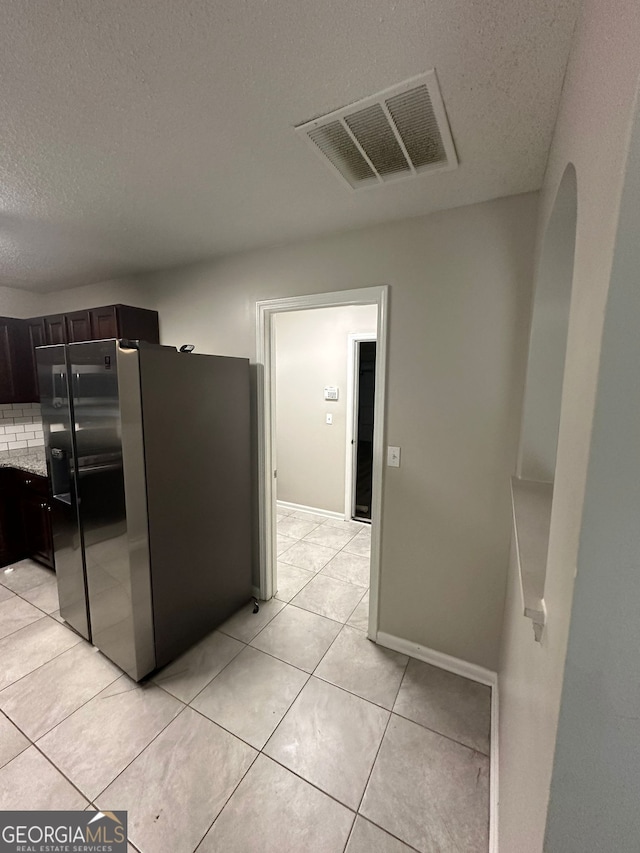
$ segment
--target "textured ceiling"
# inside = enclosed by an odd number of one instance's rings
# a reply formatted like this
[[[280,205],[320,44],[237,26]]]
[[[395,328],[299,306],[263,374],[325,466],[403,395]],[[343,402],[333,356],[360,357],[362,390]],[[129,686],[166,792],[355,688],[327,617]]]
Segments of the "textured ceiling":
[[[538,188],[541,183],[579,0],[172,0],[0,0],[0,285],[49,291],[148,269],[172,266],[215,255],[428,212]],[[432,68],[436,67],[461,165],[457,170],[351,194],[294,133],[293,126]]]

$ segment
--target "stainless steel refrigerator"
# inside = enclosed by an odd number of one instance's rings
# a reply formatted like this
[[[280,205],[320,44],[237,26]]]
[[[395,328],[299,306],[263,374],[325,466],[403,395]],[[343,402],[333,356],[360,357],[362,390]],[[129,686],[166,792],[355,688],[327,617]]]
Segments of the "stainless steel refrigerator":
[[[46,347],[36,349],[47,460],[52,489],[54,547],[61,617],[136,680],[169,662],[251,599],[250,393],[248,360],[177,352],[175,348],[126,341],[108,340]]]

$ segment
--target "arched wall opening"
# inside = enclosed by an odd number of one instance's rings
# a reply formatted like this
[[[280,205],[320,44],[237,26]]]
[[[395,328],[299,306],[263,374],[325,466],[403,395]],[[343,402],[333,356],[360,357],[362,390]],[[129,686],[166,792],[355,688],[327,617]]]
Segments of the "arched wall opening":
[[[540,643],[546,622],[545,587],[556,461],[573,280],[577,219],[577,182],[575,167],[569,162],[561,179],[545,234],[535,287],[517,475],[512,478],[513,534],[512,560],[516,561],[520,582],[523,614],[532,620],[535,639]]]

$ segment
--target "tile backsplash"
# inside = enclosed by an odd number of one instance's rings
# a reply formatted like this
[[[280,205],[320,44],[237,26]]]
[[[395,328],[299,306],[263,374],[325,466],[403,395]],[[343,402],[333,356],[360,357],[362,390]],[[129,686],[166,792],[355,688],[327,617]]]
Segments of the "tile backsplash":
[[[13,450],[44,446],[44,440],[40,407],[39,403],[21,404],[0,404],[0,451]]]

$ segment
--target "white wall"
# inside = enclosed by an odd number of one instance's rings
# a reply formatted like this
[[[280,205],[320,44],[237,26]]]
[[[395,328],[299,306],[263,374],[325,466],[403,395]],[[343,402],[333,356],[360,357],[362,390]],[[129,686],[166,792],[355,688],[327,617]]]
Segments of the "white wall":
[[[90,308],[119,303],[140,307],[155,308],[153,290],[146,285],[144,276],[133,278],[108,281],[66,290],[47,293],[19,290],[14,288],[0,287],[0,316],[25,318],[71,311],[81,308]]]
[[[541,199],[538,235],[544,234],[558,185],[568,163],[576,165],[578,195],[578,220],[573,290],[566,360],[545,593],[547,624],[542,644],[535,644],[530,621],[521,615],[515,574],[510,574],[504,628],[500,673],[500,849],[509,853],[541,853],[543,841],[579,542],[602,331],[635,90],[640,68],[640,7],[635,0],[622,0],[615,4],[586,0],[577,26]]]
[[[278,500],[335,512],[344,512],[346,459],[348,334],[358,332],[376,333],[377,307],[373,305],[320,309],[281,313],[275,316],[276,342],[276,386],[277,494]],[[336,402],[324,400],[324,386],[338,386],[339,398]],[[325,421],[326,412],[333,414],[333,424],[327,425]]]
[[[577,215],[577,191],[575,169],[570,163],[563,176],[541,246],[541,259],[536,275],[535,292],[526,379],[518,475],[525,479],[544,482],[553,482],[555,474],[565,361],[572,289]]]
[[[497,665],[510,532],[509,476],[515,467],[530,305],[537,195],[529,193],[283,247],[236,255],[214,262],[146,276],[124,292],[115,284],[82,288],[56,295],[49,304],[68,309],[120,299],[160,310],[162,340],[169,344],[194,343],[200,351],[255,358],[255,309],[256,300],[390,284],[387,440],[402,447],[402,468],[386,469],[383,486],[380,630],[494,669]]]
[[[24,291],[0,286],[0,316],[24,318],[32,316],[38,316],[40,313],[40,307],[43,302],[42,298],[38,295],[28,291]]]

